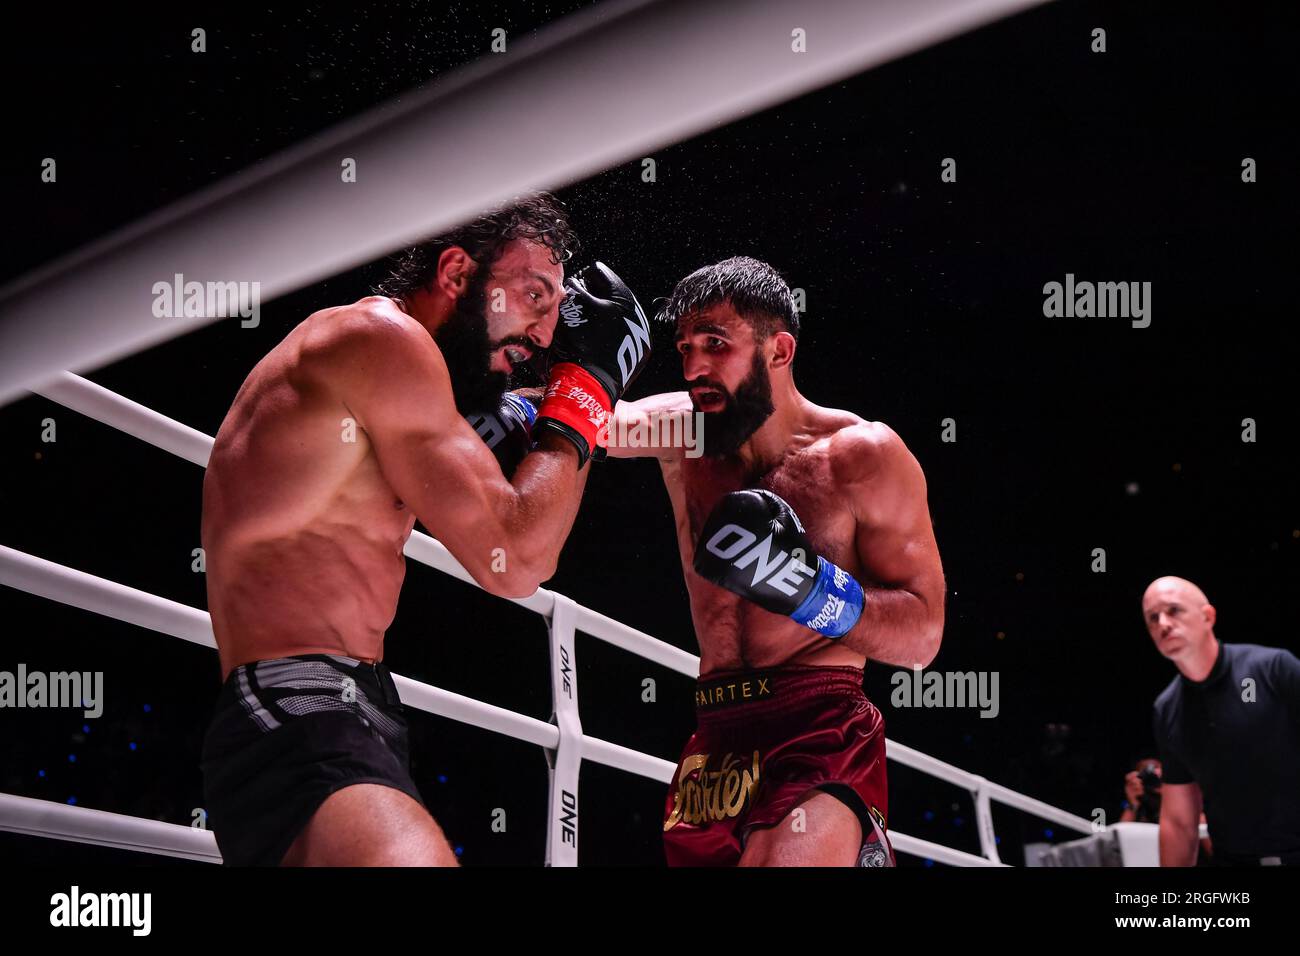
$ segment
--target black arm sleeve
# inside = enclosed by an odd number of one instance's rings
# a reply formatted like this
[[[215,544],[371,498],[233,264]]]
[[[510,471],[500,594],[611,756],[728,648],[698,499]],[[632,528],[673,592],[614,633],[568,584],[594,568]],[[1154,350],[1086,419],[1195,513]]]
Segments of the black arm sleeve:
[[[1169,731],[1159,710],[1153,709],[1153,733],[1162,766],[1161,771],[1162,784],[1187,784],[1196,782],[1194,777],[1183,761],[1172,748]]]

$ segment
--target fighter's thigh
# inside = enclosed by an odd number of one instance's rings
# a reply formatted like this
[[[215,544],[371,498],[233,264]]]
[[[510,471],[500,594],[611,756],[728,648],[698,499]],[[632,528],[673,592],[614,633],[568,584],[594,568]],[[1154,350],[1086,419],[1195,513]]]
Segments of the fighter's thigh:
[[[846,804],[824,791],[810,790],[780,823],[774,826],[750,831],[739,866],[856,866],[862,843],[862,828],[858,817]]]
[[[457,860],[439,826],[419,803],[400,790],[377,784],[356,784],[336,791],[323,802],[284,857],[283,866],[457,866]]]

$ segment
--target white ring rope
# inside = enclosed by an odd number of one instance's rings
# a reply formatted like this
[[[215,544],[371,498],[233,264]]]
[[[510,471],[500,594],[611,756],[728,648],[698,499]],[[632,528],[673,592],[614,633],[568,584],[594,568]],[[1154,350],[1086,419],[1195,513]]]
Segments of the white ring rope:
[[[0,583],[49,599],[214,648],[215,642],[207,612],[82,572],[0,545]],[[983,858],[893,831],[889,834],[896,850],[956,865],[1000,865],[992,839],[991,799],[1081,832],[1093,833],[1092,822],[991,782],[906,746],[886,740],[888,758],[971,791],[974,798]],[[42,390],[47,397],[195,463],[206,464],[207,454],[185,455],[212,447],[209,437],[75,375],[63,373],[56,386]],[[563,744],[564,728],[398,675],[393,676],[404,705],[542,746],[550,753]],[[567,606],[565,629],[571,646],[573,632],[578,630],[693,678],[698,676],[698,657],[577,604],[562,595],[540,589],[532,597],[513,601],[550,619],[560,601]],[[57,822],[75,818],[76,812],[100,812],[0,794],[0,829],[112,845],[85,835],[111,826],[112,813],[75,827],[33,829],[31,802],[72,811],[41,818]],[[676,764],[580,733],[572,738],[579,746],[579,757],[665,783],[671,782]],[[432,537],[415,531],[404,549],[409,558],[473,583],[448,550]],[[153,837],[180,857],[186,845],[166,842],[171,830],[159,829]],[[154,821],[137,821],[161,828],[189,829]]]
[[[170,856],[211,863],[221,863],[213,834],[208,830],[20,796],[0,793],[0,830],[39,838],[64,840],[116,849]],[[1004,865],[935,843],[894,832],[889,837],[896,851],[933,859],[937,862],[956,866],[979,867]]]
[[[177,857],[203,862],[220,863],[221,859],[213,834],[205,829],[190,827],[89,808],[78,807],[44,800],[0,793],[0,830],[41,838],[66,840],[117,849]]]
[[[68,369],[88,370],[210,323],[219,316],[153,316],[154,283],[171,283],[175,274],[200,283],[257,283],[261,303],[389,253],[401,245],[454,226],[521,193],[570,183],[1043,2],[1032,0],[622,0],[577,13],[511,45],[509,54],[485,57],[420,90],[327,131],[23,277],[0,292],[0,404]],[[808,53],[792,52],[792,31],[806,30]],[[356,182],[343,183],[340,165],[348,158],[356,162]]]

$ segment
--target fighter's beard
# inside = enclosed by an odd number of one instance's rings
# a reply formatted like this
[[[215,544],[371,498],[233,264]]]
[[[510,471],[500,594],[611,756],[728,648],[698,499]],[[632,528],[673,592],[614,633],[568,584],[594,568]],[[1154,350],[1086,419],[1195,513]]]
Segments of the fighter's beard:
[[[729,394],[723,411],[703,413],[702,432],[703,453],[711,458],[734,455],[749,438],[774,412],[770,380],[761,350],[756,350],[750,373],[737,388],[734,394]]]
[[[508,375],[490,369],[493,346],[490,340],[485,312],[486,298],[487,269],[479,269],[470,279],[466,293],[457,300],[453,313],[438,330],[434,337],[446,361],[457,410],[463,415],[479,412],[496,411],[502,396],[508,386]]]

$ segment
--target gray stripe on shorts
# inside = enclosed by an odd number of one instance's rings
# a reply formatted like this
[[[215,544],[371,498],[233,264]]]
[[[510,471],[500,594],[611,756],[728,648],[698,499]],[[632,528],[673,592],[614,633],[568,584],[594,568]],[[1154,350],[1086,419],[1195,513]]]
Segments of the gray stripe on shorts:
[[[246,665],[242,665],[237,669],[241,703],[249,715],[261,728],[265,732],[269,732],[281,726],[278,720],[268,712],[253,692],[248,683]]]

